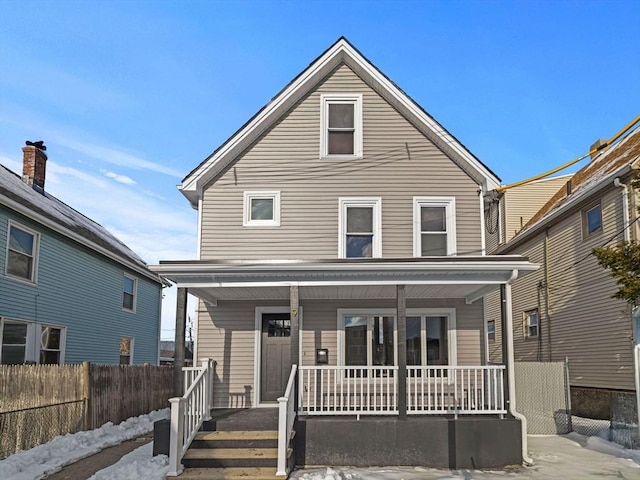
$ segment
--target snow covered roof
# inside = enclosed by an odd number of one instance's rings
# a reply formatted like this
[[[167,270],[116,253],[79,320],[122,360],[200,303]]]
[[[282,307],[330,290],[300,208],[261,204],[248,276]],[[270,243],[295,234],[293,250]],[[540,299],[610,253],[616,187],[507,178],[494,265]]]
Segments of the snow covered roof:
[[[30,186],[24,183],[21,177],[0,164],[0,204],[52,229],[73,240],[159,283],[163,280],[148,269],[146,263],[134,252],[102,226],[46,192],[40,194]]]
[[[603,150],[591,161],[571,177],[568,181],[568,185],[563,185],[558,191],[527,223],[523,228],[506,246],[511,246],[526,238],[560,214],[582,201],[604,184],[625,173],[633,168],[640,158],[640,127],[637,127],[617,143]]]

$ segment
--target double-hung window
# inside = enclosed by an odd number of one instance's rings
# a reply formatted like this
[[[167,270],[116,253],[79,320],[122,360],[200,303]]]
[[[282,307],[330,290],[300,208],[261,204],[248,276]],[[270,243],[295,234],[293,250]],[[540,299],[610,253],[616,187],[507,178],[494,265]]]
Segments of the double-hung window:
[[[137,279],[124,273],[123,282],[123,289],[122,306],[123,310],[135,312],[136,304],[137,283]]]
[[[321,99],[321,157],[362,157],[362,94],[322,94]]]
[[[25,227],[9,222],[8,239],[6,262],[6,274],[8,275],[35,283],[36,279],[38,246],[39,238],[38,234]]]
[[[441,256],[454,255],[456,251],[455,197],[414,197],[414,256],[418,257],[431,256]]]
[[[43,325],[41,328],[40,339],[40,364],[60,364],[62,343],[62,329],[56,327]]]
[[[19,322],[4,320],[1,325],[0,332],[1,346],[0,344],[1,351],[0,364],[23,364],[27,360],[28,334],[28,324],[24,322]]]
[[[532,310],[526,311],[523,314],[524,317],[523,322],[523,329],[525,338],[537,338],[539,335],[539,313],[537,308]]]
[[[381,256],[381,198],[341,198],[339,201],[340,205],[339,226],[339,258],[373,258]]]
[[[129,337],[121,337],[119,344],[119,365],[131,365],[133,362],[133,338]]]
[[[280,191],[244,191],[243,214],[243,226],[280,226]]]

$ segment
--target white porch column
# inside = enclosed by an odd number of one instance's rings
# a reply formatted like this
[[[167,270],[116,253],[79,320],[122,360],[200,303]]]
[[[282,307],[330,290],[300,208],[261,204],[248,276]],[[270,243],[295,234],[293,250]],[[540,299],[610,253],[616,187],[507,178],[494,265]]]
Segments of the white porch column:
[[[173,397],[182,397],[184,393],[184,382],[182,370],[184,366],[185,352],[185,337],[187,309],[187,288],[178,288],[177,293],[176,320],[175,326],[174,349],[175,347],[174,356],[173,389]]]
[[[290,285],[290,315],[291,329],[290,333],[291,343],[291,365],[300,365],[299,352],[299,348],[300,342],[299,337],[300,333],[299,310],[299,287],[296,285]]]
[[[398,388],[398,411],[400,420],[407,420],[407,372],[406,349],[406,298],[405,285],[396,285],[397,317],[397,330],[398,374],[397,382]]]

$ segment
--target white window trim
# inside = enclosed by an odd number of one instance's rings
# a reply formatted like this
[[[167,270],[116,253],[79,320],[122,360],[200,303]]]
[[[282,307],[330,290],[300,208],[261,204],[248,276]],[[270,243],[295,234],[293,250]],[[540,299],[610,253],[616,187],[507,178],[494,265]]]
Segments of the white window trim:
[[[133,365],[134,353],[135,337],[126,335],[124,335],[120,338],[127,338],[130,340],[129,357],[129,361],[128,365]],[[120,352],[119,354],[118,361],[119,359],[121,354]]]
[[[332,94],[321,94],[321,107],[320,158],[341,159],[357,159],[362,158],[363,154],[362,101],[362,94],[340,93],[334,93]],[[328,113],[329,105],[333,103],[349,103],[354,105],[354,154],[350,155],[338,154],[328,154],[328,121],[329,117]]]
[[[533,309],[527,310],[523,312],[523,333],[525,339],[537,339],[540,335],[540,314],[539,309],[535,308]],[[530,314],[535,312],[537,316],[536,335],[529,335],[530,321],[529,323],[530,315]]]
[[[249,227],[280,226],[280,191],[244,191],[243,208],[243,227]],[[273,199],[273,220],[251,220],[251,199]]]
[[[136,313],[137,303],[138,293],[137,295],[138,283],[138,279],[134,276],[130,275],[126,273],[123,273],[122,293],[121,297],[121,301],[122,311],[132,313]],[[124,308],[124,293],[125,295],[124,287],[124,278],[128,278],[133,280],[133,302],[132,309]]]
[[[40,364],[40,338],[43,327],[50,327],[60,329],[60,365],[65,364],[66,338],[67,329],[65,326],[48,323],[35,322],[22,319],[4,317],[0,317],[0,359],[2,351],[2,333],[6,322],[27,324],[27,335],[25,353],[25,362],[32,362],[36,364]]]
[[[4,275],[10,278],[30,285],[36,285],[38,277],[39,254],[40,238],[40,233],[19,223],[9,219],[8,223],[6,239],[5,262]],[[8,261],[9,251],[10,235],[12,226],[24,231],[34,236],[33,253],[33,265],[30,279],[28,279],[8,273]]]
[[[381,214],[382,210],[381,197],[350,197],[348,198],[339,198],[339,233],[338,244],[339,250],[338,254],[339,258],[347,258],[346,253],[346,235],[347,207],[369,207],[373,208],[373,230],[372,253],[372,258],[378,258],[382,257],[382,218]]]
[[[423,366],[429,366],[426,362],[427,357],[426,352],[427,345],[426,338],[425,317],[429,316],[436,317],[447,317],[447,327],[448,333],[447,337],[449,360],[448,366],[457,366],[457,345],[456,312],[456,308],[414,308],[406,310],[406,317],[417,316],[421,316],[421,357],[423,362]],[[397,365],[397,354],[398,350],[397,331],[397,318],[396,309],[385,309],[349,308],[349,309],[337,309],[337,322],[338,366],[345,366],[345,324],[344,320],[345,316],[359,315],[364,316],[392,316],[394,319],[394,343],[396,347],[394,350],[394,364]],[[368,321],[367,330],[367,361],[369,367],[372,362],[370,347],[372,336],[371,326]]]
[[[430,207],[445,207],[445,211],[447,235],[447,256],[455,255],[457,250],[456,246],[457,242],[456,229],[456,218],[455,197],[413,197],[414,227],[414,257],[422,257],[421,253],[421,207],[425,206]]]

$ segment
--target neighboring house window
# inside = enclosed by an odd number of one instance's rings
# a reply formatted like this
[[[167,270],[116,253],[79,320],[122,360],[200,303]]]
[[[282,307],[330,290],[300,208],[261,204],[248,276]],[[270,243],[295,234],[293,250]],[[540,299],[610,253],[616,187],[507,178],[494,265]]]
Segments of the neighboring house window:
[[[36,233],[24,227],[16,225],[10,222],[8,236],[9,240],[7,249],[6,272],[8,275],[34,282],[36,278],[37,258],[39,235]]]
[[[5,319],[0,319],[0,364],[22,364],[26,363],[43,364],[62,364],[64,357],[64,345],[65,329],[62,327],[22,321]]]
[[[243,226],[280,226],[280,191],[255,191],[253,192],[244,192],[243,215]]]
[[[495,342],[495,320],[489,320],[487,323],[487,337],[488,341],[492,343]]]
[[[321,157],[362,157],[362,95],[356,94],[322,94],[321,99]]]
[[[24,364],[27,358],[27,352],[28,324],[24,322],[5,321],[2,322],[1,339],[1,351],[0,364]]]
[[[131,365],[133,362],[133,338],[129,337],[120,337],[120,342],[119,365]]]
[[[439,256],[454,255],[456,251],[456,242],[455,199],[451,197],[447,198],[425,197],[414,197],[414,256],[418,257],[427,256]]]
[[[390,366],[397,365],[397,329],[395,311],[383,309],[371,312],[341,308],[338,312],[338,326],[340,338],[339,365],[352,366]],[[456,364],[455,309],[408,309],[406,319],[406,344],[407,366],[443,366]]]
[[[525,338],[537,338],[539,335],[539,314],[537,309],[524,312],[524,334]]]
[[[42,326],[40,336],[40,356],[39,364],[60,364],[61,354],[61,345],[62,329],[50,326]]]
[[[595,232],[602,230],[602,212],[601,205],[602,204],[598,203],[588,208],[583,211],[583,229],[585,237]]]
[[[123,281],[123,310],[135,311],[136,303],[136,299],[137,281],[135,278],[125,274]]]
[[[369,258],[381,256],[381,198],[361,198],[359,199],[340,199],[339,238],[339,258]]]

